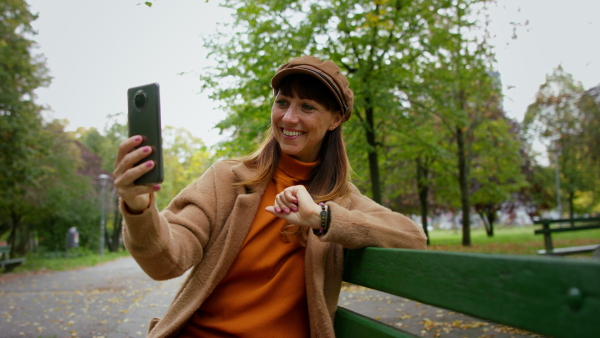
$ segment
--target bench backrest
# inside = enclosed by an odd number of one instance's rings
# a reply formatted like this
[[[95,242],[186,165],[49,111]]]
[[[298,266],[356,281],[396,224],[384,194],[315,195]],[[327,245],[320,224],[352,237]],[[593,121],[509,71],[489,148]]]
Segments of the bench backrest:
[[[589,223],[600,223],[600,217],[594,217],[592,218],[585,218],[553,219],[543,219],[535,221],[534,220],[534,224],[538,225],[543,224],[559,224],[584,223],[582,224]]]
[[[589,218],[587,219],[558,220],[545,220],[535,221],[535,225],[542,225],[542,228],[534,230],[534,234],[548,234],[558,232],[567,232],[585,230],[600,229],[600,218]],[[555,224],[558,223],[570,223],[574,226],[558,227],[551,227],[551,224]]]
[[[10,251],[10,246],[0,245],[0,253],[9,253]]]
[[[556,337],[578,337],[589,336],[598,332],[600,308],[600,262],[595,260],[569,259],[549,257],[473,254],[449,252],[394,249],[368,248],[360,250],[350,250],[346,251],[344,277],[345,281],[439,307],[463,313],[486,320]],[[340,337],[403,337],[411,335],[376,321],[364,317],[339,307],[335,323],[336,334]]]

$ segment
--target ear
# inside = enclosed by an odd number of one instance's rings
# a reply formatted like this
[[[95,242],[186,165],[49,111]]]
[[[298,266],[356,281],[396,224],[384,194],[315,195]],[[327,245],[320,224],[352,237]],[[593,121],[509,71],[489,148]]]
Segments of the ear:
[[[338,112],[334,114],[334,118],[329,127],[328,130],[331,131],[337,128],[341,123],[343,119],[341,114],[342,113]]]

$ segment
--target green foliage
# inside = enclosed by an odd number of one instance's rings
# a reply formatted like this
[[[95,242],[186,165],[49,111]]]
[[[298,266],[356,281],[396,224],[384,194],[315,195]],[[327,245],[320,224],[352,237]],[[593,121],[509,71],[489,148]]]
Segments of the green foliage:
[[[231,0],[224,5],[235,10],[235,23],[230,32],[223,33],[204,43],[218,63],[216,69],[208,69],[202,80],[212,92],[212,98],[223,103],[222,108],[229,112],[228,117],[217,126],[224,130],[233,130],[234,141],[223,144],[221,148],[236,154],[253,151],[268,125],[270,88],[269,81],[278,66],[293,57],[309,54],[335,61],[348,76],[355,95],[354,117],[344,126],[350,157],[359,178],[370,178],[369,189],[376,200],[381,199],[379,177],[392,177],[386,172],[379,173],[381,162],[387,160],[380,157],[381,150],[391,148],[389,137],[394,138],[398,128],[406,119],[406,107],[402,104],[405,90],[419,87],[423,93],[432,85],[424,81],[423,70],[428,64],[432,72],[444,54],[443,50],[466,48],[464,44],[452,45],[457,40],[452,38],[475,24],[466,19],[469,9],[481,1],[466,1],[432,0],[416,2],[388,1],[268,1],[250,2]],[[465,56],[463,64],[454,66],[441,85],[455,83],[457,70],[473,68]]]
[[[92,178],[81,173],[85,165],[82,155],[83,147],[69,134],[64,132],[64,125],[59,121],[53,121],[46,126],[43,131],[44,143],[50,149],[61,149],[61,151],[49,152],[47,156],[39,161],[38,165],[44,168],[47,173],[35,191],[35,197],[34,204],[37,211],[26,218],[27,222],[31,225],[39,246],[43,247],[49,250],[65,250],[67,230],[71,227],[77,227],[80,234],[80,246],[85,247],[95,247],[98,236],[98,200],[92,185]]]
[[[114,169],[119,144],[128,137],[127,125],[121,122],[126,119],[123,113],[118,113],[107,116],[107,122],[102,133],[94,128],[87,129],[83,128],[79,128],[75,133],[75,137],[88,149],[97,157],[99,161],[95,167],[87,173],[93,180],[96,189],[94,193],[97,198],[97,207],[104,201],[105,219],[105,233],[106,243],[110,251],[118,250],[120,246],[120,240],[122,228],[122,222],[120,213],[118,209],[118,196],[110,178],[104,193],[102,196],[101,183],[98,179],[99,174],[110,175]],[[96,246],[99,242],[99,231],[93,231],[92,236],[95,240]]]
[[[42,124],[39,107],[33,102],[35,89],[48,84],[49,80],[43,58],[30,54],[35,42],[27,38],[35,34],[30,23],[37,18],[29,10],[27,3],[23,0],[8,0],[0,2],[0,16],[2,20],[0,27],[0,237],[10,232],[9,241],[13,250],[20,250],[19,246],[15,246],[17,233],[23,217],[31,212],[32,189],[40,184],[40,179],[46,175],[44,168],[37,165],[39,158],[47,152],[39,136]]]
[[[35,163],[29,163],[40,173],[33,182],[20,182],[25,192],[23,197],[12,201],[11,214],[3,215],[4,219],[11,227],[9,241],[14,253],[21,254],[32,251],[43,250],[64,250],[66,245],[66,235],[69,227],[78,227],[81,239],[80,246],[89,247],[97,243],[98,205],[96,196],[90,178],[82,173],[87,164],[81,153],[86,149],[69,134],[64,132],[64,122],[55,120],[43,125],[35,134],[40,146],[45,151],[37,153]],[[55,149],[60,149],[60,151],[50,151]]]
[[[54,271],[63,271],[80,268],[93,266],[99,264],[115,260],[116,259],[129,256],[128,252],[124,250],[120,250],[116,252],[108,252],[102,256],[97,254],[97,250],[88,250],[84,248],[71,249],[67,252],[63,251],[41,251],[36,253],[32,253],[27,256],[27,260],[20,266],[15,268],[14,272],[37,271],[47,270]]]
[[[116,160],[117,150],[120,143],[128,137],[127,125],[121,122],[125,120],[125,117],[123,113],[118,113],[116,114],[108,115],[106,125],[102,133],[94,128],[78,128],[74,136],[87,147],[91,151],[102,159],[101,169],[107,173],[111,173],[114,169],[114,165]]]
[[[192,135],[188,130],[181,128],[175,128],[168,126],[163,129],[163,156],[165,176],[165,180],[161,186],[161,190],[156,193],[156,202],[159,209],[166,207],[171,200],[184,188],[202,175],[211,163],[210,155],[206,147],[201,139]]]
[[[551,167],[559,172],[560,184],[560,199],[566,198],[569,205],[570,215],[577,213],[589,213],[594,204],[590,201],[581,205],[577,205],[578,196],[588,195],[597,201],[598,187],[600,176],[594,168],[598,168],[597,142],[599,133],[595,127],[600,126],[600,116],[598,106],[598,98],[593,95],[584,95],[584,90],[581,83],[575,79],[560,66],[546,77],[546,82],[541,85],[536,96],[536,101],[528,107],[523,123],[523,131],[525,136],[534,142],[538,139],[546,146],[551,163]],[[553,194],[556,201],[556,189]]]
[[[222,145],[221,154],[229,151],[233,154],[247,153],[254,149],[268,125],[269,81],[278,66],[293,57],[310,54],[336,62],[347,76],[355,94],[353,117],[344,126],[349,156],[357,177],[357,185],[378,201],[406,212],[415,212],[420,204],[433,201],[427,194],[435,190],[435,199],[446,205],[462,206],[465,222],[469,221],[470,195],[476,193],[475,199],[501,203],[522,184],[519,161],[511,161],[518,157],[520,146],[514,139],[505,117],[499,112],[500,86],[492,71],[494,59],[492,48],[487,43],[486,22],[481,20],[488,1],[470,0],[428,0],[416,2],[393,0],[368,1],[360,0],[338,1],[267,1],[251,2],[230,0],[224,5],[234,10],[235,23],[230,30],[204,42],[219,65],[205,72],[204,86],[229,114],[217,127],[233,131],[233,140]],[[484,154],[494,152],[489,148],[494,147],[495,153],[508,152],[507,160],[502,162]],[[493,132],[494,138],[488,142],[484,131]],[[476,189],[469,184],[475,179],[480,183]],[[493,165],[503,165],[503,173]],[[476,165],[477,169],[475,178],[471,172]],[[476,34],[483,28],[484,34]]]

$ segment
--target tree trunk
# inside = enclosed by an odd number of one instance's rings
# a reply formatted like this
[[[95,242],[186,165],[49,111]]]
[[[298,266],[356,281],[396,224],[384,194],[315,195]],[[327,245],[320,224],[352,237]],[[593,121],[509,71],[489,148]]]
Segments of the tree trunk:
[[[570,192],[568,197],[569,205],[569,213],[571,221],[570,223],[571,227],[573,227],[575,226],[573,221],[572,220],[574,217],[574,192]]]
[[[487,214],[488,223],[489,227],[489,231],[487,233],[488,237],[493,237],[494,235],[494,224],[496,217],[496,209],[494,206],[490,206],[487,210],[486,214]]]
[[[496,213],[498,209],[495,204],[489,203],[488,204],[482,203],[476,203],[474,206],[475,212],[479,215],[483,222],[485,227],[487,236],[492,238],[494,234],[494,224],[496,217]]]
[[[370,172],[372,192],[374,201],[381,204],[382,200],[381,192],[380,187],[380,180],[378,164],[378,155],[376,137],[374,126],[374,114],[372,106],[370,105],[370,101],[367,97],[366,101],[367,105],[366,114],[366,120],[367,124],[366,129],[366,134],[367,142],[369,147],[368,152],[368,157]]]
[[[462,246],[471,246],[470,229],[470,201],[468,181],[468,170],[466,162],[465,144],[464,133],[460,127],[456,127],[456,133],[458,158],[459,182],[461,198],[462,214]]]
[[[490,237],[490,226],[488,222],[488,220],[484,211],[482,210],[477,211],[477,212],[482,220],[483,221],[487,236]],[[493,229],[491,229],[492,234],[493,233]]]
[[[428,178],[428,169],[422,162],[420,158],[416,158],[417,170],[417,184],[420,204],[421,210],[421,218],[424,231],[427,237],[427,246],[430,242],[428,231],[428,219],[427,221],[428,213],[428,205],[427,196],[428,198],[429,185],[426,183]]]
[[[21,215],[13,210],[12,209],[11,214],[12,226],[8,240],[8,244],[10,247],[9,258],[14,258],[12,253],[18,252],[17,247],[17,231],[20,226],[22,217],[22,215]]]

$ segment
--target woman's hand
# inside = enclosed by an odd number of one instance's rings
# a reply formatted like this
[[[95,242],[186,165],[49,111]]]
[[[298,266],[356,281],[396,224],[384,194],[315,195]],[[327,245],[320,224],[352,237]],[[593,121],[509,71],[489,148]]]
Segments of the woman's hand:
[[[288,223],[301,226],[308,226],[315,229],[319,229],[321,226],[321,215],[320,217],[321,208],[312,198],[304,186],[299,185],[286,188],[276,196],[273,206],[269,206],[265,210],[278,217],[285,219]]]
[[[118,193],[131,213],[140,213],[148,207],[150,203],[150,194],[160,189],[160,185],[135,185],[134,181],[152,169],[155,165],[154,161],[149,160],[134,167],[134,165],[152,153],[151,146],[147,146],[136,149],[134,148],[142,143],[142,136],[133,136],[123,141],[119,146],[118,153],[113,174],[114,183]]]

